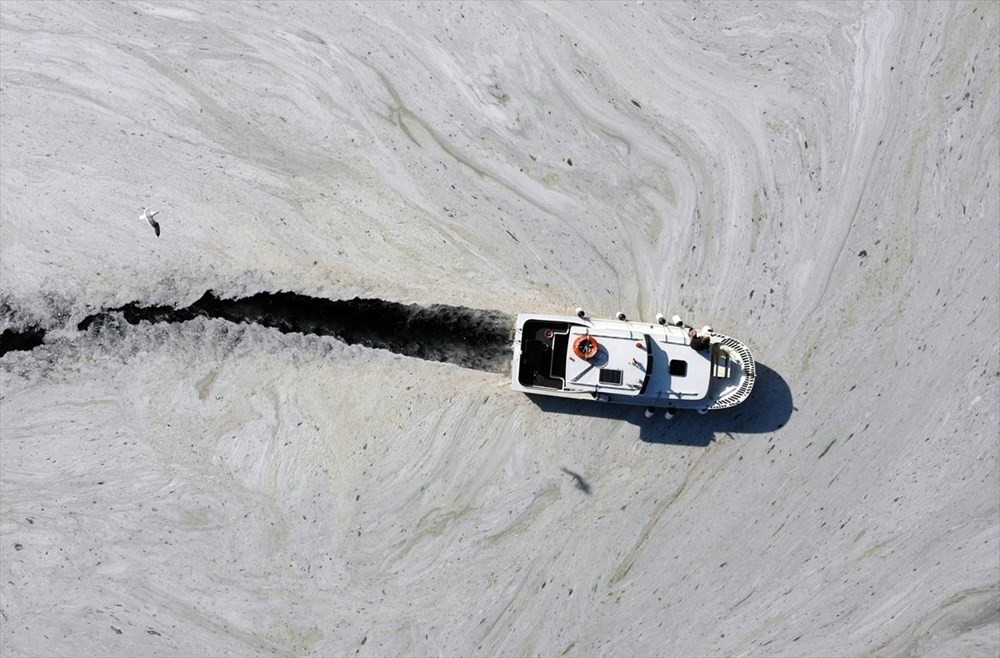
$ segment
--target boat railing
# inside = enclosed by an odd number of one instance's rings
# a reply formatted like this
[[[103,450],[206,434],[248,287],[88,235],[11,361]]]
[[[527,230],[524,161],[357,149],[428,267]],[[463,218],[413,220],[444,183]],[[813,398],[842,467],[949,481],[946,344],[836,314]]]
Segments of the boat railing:
[[[712,404],[708,409],[715,410],[732,407],[744,401],[749,395],[753,387],[756,376],[755,362],[748,348],[738,340],[721,334],[711,333],[713,341],[725,348],[732,354],[737,356],[743,371],[739,385],[731,392],[721,397]]]

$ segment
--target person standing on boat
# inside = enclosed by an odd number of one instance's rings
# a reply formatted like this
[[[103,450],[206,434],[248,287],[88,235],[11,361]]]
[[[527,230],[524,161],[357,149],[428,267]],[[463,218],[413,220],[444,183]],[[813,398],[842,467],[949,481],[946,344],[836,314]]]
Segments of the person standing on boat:
[[[693,327],[690,328],[688,333],[690,346],[697,351],[707,351],[710,347],[710,338],[707,336],[699,336],[697,331]]]

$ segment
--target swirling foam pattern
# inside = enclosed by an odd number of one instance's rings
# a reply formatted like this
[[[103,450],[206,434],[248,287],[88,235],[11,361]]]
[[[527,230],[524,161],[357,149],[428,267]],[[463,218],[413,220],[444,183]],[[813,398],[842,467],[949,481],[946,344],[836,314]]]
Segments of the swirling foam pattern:
[[[260,3],[3,3],[0,7],[0,311],[4,327],[36,323],[58,331],[49,345],[2,358],[0,650],[6,655],[345,655],[737,655],[987,654],[1000,649],[1000,477],[998,473],[1000,212],[998,151],[1000,7],[995,3]],[[93,310],[130,303],[188,304],[210,289],[229,296],[284,289],[329,299],[360,296],[518,311],[676,312],[747,342],[761,362],[759,391],[732,412],[644,424],[625,411],[564,413],[511,393],[502,377],[224,321],[112,327],[81,336],[71,328]],[[137,218],[141,205],[161,209],[161,238]],[[576,488],[564,468],[583,477],[591,493]]]

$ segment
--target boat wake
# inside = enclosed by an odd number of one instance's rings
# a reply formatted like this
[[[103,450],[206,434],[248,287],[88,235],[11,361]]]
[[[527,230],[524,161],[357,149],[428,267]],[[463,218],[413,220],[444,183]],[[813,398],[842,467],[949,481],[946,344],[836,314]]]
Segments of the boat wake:
[[[129,323],[183,323],[199,317],[217,318],[236,323],[257,324],[284,332],[331,336],[351,345],[356,344],[432,361],[452,363],[466,368],[502,373],[509,369],[513,318],[501,312],[438,304],[425,306],[372,299],[328,300],[289,292],[263,293],[236,299],[222,299],[209,290],[199,300],[184,308],[165,306],[144,306],[136,302],[88,316],[77,327],[83,331],[96,330],[117,315]],[[0,353],[21,349],[30,349],[42,343],[40,332],[35,331],[32,341],[5,340]]]

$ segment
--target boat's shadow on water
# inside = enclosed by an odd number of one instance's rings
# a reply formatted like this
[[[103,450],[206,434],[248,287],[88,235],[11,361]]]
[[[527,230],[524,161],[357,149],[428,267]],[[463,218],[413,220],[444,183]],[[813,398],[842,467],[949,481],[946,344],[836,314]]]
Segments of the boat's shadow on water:
[[[719,435],[736,433],[745,434],[774,432],[784,426],[788,421],[794,409],[792,393],[784,379],[775,371],[757,361],[755,386],[747,400],[733,408],[700,414],[693,410],[679,410],[672,420],[667,421],[661,411],[648,420],[644,415],[644,408],[596,402],[580,401],[545,396],[529,395],[531,399],[543,412],[621,420],[640,427],[640,440],[649,443],[708,447]]]

